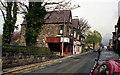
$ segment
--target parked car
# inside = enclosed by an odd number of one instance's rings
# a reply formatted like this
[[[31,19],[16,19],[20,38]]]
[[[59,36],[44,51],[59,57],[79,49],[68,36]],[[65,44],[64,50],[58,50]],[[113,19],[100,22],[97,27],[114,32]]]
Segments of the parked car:
[[[97,59],[95,59],[97,66],[101,65],[103,62],[110,60],[119,60],[120,58],[120,56],[116,53],[113,51],[102,51]]]
[[[94,75],[120,75],[120,60],[111,60],[104,62],[104,63],[96,68],[94,72]]]
[[[102,51],[98,57],[98,58],[95,59],[95,63],[91,73],[93,73],[95,71],[95,67],[96,68],[102,64],[103,62],[111,60],[119,60],[120,58],[120,56],[116,53],[112,51]]]

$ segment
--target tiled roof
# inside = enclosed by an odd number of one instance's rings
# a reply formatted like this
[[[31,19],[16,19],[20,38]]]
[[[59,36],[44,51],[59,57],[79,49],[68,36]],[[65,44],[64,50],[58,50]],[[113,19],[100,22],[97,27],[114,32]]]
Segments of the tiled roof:
[[[74,28],[78,28],[77,27],[79,24],[79,19],[72,19],[72,23]]]
[[[71,14],[71,11],[69,10],[62,10],[60,11],[56,11],[48,12],[45,17],[44,16],[45,22],[43,23],[60,23],[67,22],[68,21]],[[22,24],[26,24],[26,20],[24,20]]]
[[[63,11],[54,11],[47,13],[47,15],[45,17],[45,23],[56,23],[67,22],[71,13],[71,11],[69,10],[65,10]]]

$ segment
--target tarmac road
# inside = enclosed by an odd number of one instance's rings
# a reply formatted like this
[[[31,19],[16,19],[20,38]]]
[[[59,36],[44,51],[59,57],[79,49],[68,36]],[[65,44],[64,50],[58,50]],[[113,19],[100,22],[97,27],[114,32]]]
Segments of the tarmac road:
[[[97,59],[98,53],[96,52],[90,52],[86,54],[85,54],[75,57],[69,58],[65,60],[61,61],[58,62],[60,63],[57,63],[43,67],[39,67],[35,69],[30,70],[23,73],[33,73],[31,74],[36,73],[67,73],[71,74],[78,73],[89,74],[91,70],[93,67],[95,61],[94,61],[96,57]]]
[[[2,56],[2,46],[0,44],[0,60]]]
[[[2,55],[2,46],[0,44],[0,75],[2,72],[2,59],[1,61]]]

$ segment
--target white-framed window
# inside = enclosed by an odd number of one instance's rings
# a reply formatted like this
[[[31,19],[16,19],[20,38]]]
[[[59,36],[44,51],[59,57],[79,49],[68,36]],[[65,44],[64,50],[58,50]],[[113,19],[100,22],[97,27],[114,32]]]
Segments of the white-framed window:
[[[79,40],[79,35],[78,33],[77,40]]]
[[[60,25],[60,34],[63,34],[64,26],[65,25]]]
[[[71,28],[69,26],[69,35],[71,35]]]
[[[74,38],[76,38],[76,31],[74,31]]]

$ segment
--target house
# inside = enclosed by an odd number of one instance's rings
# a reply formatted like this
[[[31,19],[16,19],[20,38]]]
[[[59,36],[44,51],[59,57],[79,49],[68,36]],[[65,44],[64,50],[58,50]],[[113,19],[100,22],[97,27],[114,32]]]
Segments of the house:
[[[72,15],[70,10],[64,10],[62,11],[54,11],[47,13],[44,19],[45,19],[45,21],[41,31],[40,30],[40,35],[38,35],[37,39],[36,46],[41,47],[46,47],[50,48],[50,51],[54,51],[54,53],[58,54],[56,55],[61,55],[63,51],[64,56],[65,55],[67,55],[72,54],[73,46],[73,30],[72,19]],[[24,45],[24,46],[26,45],[25,38],[25,27],[26,21],[25,19],[21,25],[21,29],[20,44],[18,45]]]
[[[80,39],[82,50],[83,53],[85,49],[85,37],[82,33],[80,36]]]
[[[110,39],[109,42],[110,49],[111,48],[113,47],[113,39]]]
[[[120,46],[120,15],[117,22],[117,25],[115,25],[115,30],[114,39],[113,43],[114,41],[114,47],[113,47],[116,52],[119,52]]]
[[[116,41],[115,36],[116,38],[116,32],[112,32],[112,36],[113,42],[112,40],[113,44],[113,48],[115,51],[116,47]]]
[[[80,39],[80,35],[81,35],[79,31],[79,19],[74,19],[72,20],[73,28],[74,32],[73,30],[74,37],[72,38],[74,38],[73,45],[73,54],[78,54],[82,52],[81,49],[82,49],[80,45],[81,45]]]

